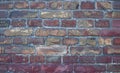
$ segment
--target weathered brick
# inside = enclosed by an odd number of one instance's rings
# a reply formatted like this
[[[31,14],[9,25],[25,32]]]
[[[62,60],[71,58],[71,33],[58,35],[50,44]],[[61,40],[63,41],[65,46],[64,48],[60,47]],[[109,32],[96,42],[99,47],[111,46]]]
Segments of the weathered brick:
[[[110,27],[110,25],[109,20],[98,20],[95,22],[95,26],[98,27]]]
[[[47,12],[43,11],[45,12],[41,12],[40,15],[41,18],[71,18],[72,16],[71,12],[65,11],[61,11],[57,12],[59,11],[53,12],[52,11],[50,12],[51,11]]]
[[[41,72],[44,73],[44,72],[47,73],[72,73],[73,69],[73,66],[71,65],[64,65],[52,64],[48,64],[46,65],[47,64],[41,66]]]
[[[38,55],[50,55],[48,56],[55,55],[63,55],[67,53],[67,49],[66,46],[52,45],[50,46],[36,46],[36,50]]]
[[[21,20],[15,19],[11,21],[13,22],[11,23],[13,27],[21,27],[26,26],[26,20],[22,19]]]
[[[30,8],[35,9],[42,9],[46,7],[45,2],[31,2],[30,4]]]
[[[34,18],[38,17],[37,14],[37,12],[33,11],[14,11],[10,12],[10,18]]]
[[[38,45],[42,45],[46,42],[44,42],[44,38],[27,38],[27,43],[30,44]]]
[[[22,56],[24,55],[14,55],[13,58],[13,63],[28,63],[28,56],[26,55]]]
[[[59,45],[61,43],[61,39],[57,38],[47,38],[46,43],[46,45],[56,45],[54,44]]]
[[[73,1],[66,1],[65,3],[64,1],[63,8],[66,9],[74,9],[72,10],[77,9],[79,8],[79,2],[75,1],[71,2]]]
[[[41,66],[37,64],[10,64],[6,67],[8,67],[8,71],[18,73],[28,73],[26,72],[31,73],[40,73],[41,71]]]
[[[62,27],[76,27],[76,20],[62,20]]]
[[[0,20],[0,27],[8,27],[10,24],[10,20]]]
[[[1,37],[0,40],[0,44],[3,45],[8,44],[12,44],[12,38],[6,38],[8,37],[4,38]]]
[[[107,71],[106,70],[106,69],[105,65],[75,65],[74,68],[75,73],[99,73]]]
[[[59,56],[47,56],[46,59],[46,63],[61,63],[61,57]]]
[[[114,38],[113,40],[113,44],[116,45],[120,45],[120,38]]]
[[[106,18],[120,18],[120,11],[108,11],[110,12],[106,12],[105,15]]]
[[[2,47],[0,47],[0,54],[4,53],[4,48]]]
[[[112,62],[112,58],[109,56],[96,56],[96,63],[111,63]]]
[[[84,46],[82,45],[86,45],[87,38],[80,38],[80,39],[79,41],[80,45]]]
[[[44,63],[45,59],[45,57],[44,56],[32,55],[30,57],[30,63]]]
[[[71,64],[75,63],[78,63],[78,57],[76,56],[64,56],[63,58],[63,62],[69,64],[73,63]]]
[[[22,28],[14,28],[10,29],[6,29],[4,33],[4,35],[9,36],[28,36],[32,34],[33,30],[32,28],[26,28],[28,29]]]
[[[30,20],[28,20],[28,26],[33,27],[42,27],[42,20],[34,19]]]
[[[35,51],[33,47],[25,46],[5,46],[5,53],[9,53],[12,54],[10,53],[17,54],[33,54]]]
[[[38,36],[65,36],[66,35],[66,31],[63,29],[39,29],[37,30],[35,35]]]
[[[120,2],[118,1],[114,1],[113,4],[113,9],[118,9],[119,11],[120,7]]]
[[[110,38],[98,38],[98,42],[100,46],[111,45],[112,45],[112,39]]]
[[[97,38],[80,38],[80,45],[84,45],[95,46],[97,42],[96,39]]]
[[[28,8],[29,7],[28,2],[24,1],[20,1],[22,2],[15,2],[15,6],[14,4],[15,8]]]
[[[53,9],[62,9],[62,2],[60,1],[50,1],[48,4],[48,8]]]
[[[106,2],[108,1],[104,2],[97,2],[97,9],[103,9],[101,10],[110,9],[112,8],[112,6],[111,2]]]
[[[101,54],[102,50],[101,48],[95,47],[71,47],[70,50],[71,50],[71,54],[74,55],[97,55]]]
[[[0,57],[0,63],[11,63],[12,61],[12,55],[8,54],[1,54]]]
[[[120,56],[119,55],[117,56],[112,56],[113,62],[114,63],[120,63]]]
[[[6,11],[0,11],[0,18],[7,18],[8,16],[8,12]]]
[[[95,61],[94,56],[80,56],[79,59],[79,63],[83,64],[84,62],[84,64],[87,63],[85,64],[91,63],[95,63]]]
[[[44,20],[44,25],[46,26],[50,26],[54,27],[55,26],[59,26],[59,20]]]
[[[27,44],[27,39],[24,37],[25,38],[17,37],[13,39],[13,44],[25,44],[23,45]]]
[[[119,56],[120,52],[120,47],[118,46],[105,46],[104,49],[104,54],[117,55],[118,54]]]
[[[81,3],[81,9],[94,9],[95,7],[95,3],[90,1],[84,1],[82,2]]]
[[[73,13],[73,17],[76,18],[102,18],[103,16],[103,12],[99,11],[74,11]]]
[[[116,37],[120,36],[120,31],[119,33],[120,29],[116,29],[112,28],[114,29],[104,29],[100,30],[100,31],[99,35],[103,37],[104,36],[109,37],[113,37],[118,36]]]
[[[120,28],[120,23],[119,25],[120,21],[120,20],[113,20],[112,23],[112,27]]]
[[[120,72],[120,65],[118,64],[111,64],[107,66],[107,71],[110,72]]]
[[[0,5],[0,9],[12,9],[13,7],[13,6],[12,2],[1,2]]]
[[[81,28],[86,28],[95,26],[94,25],[94,24],[93,20],[79,20],[77,26]]]
[[[74,45],[78,44],[78,39],[76,38],[64,38],[63,40],[63,44],[66,45]]]
[[[68,35],[71,36],[98,36],[99,34],[99,30],[97,29],[73,29],[71,30],[72,29],[68,30]]]

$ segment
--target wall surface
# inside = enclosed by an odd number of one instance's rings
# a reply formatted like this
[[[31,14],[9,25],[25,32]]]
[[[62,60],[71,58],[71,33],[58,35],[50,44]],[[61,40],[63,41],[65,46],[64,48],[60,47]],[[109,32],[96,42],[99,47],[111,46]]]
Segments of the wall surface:
[[[120,73],[120,1],[118,0],[0,0],[0,73]]]

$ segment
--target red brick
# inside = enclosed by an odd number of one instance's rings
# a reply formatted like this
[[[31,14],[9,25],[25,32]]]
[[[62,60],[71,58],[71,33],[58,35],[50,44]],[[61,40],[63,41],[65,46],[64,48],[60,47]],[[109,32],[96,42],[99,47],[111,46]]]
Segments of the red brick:
[[[12,61],[12,55],[8,54],[0,54],[0,63],[11,63]]]
[[[17,37],[13,39],[13,44],[27,44],[27,40],[28,39],[24,38]]]
[[[41,66],[37,64],[9,64],[8,67],[8,71],[14,72],[17,73],[28,73],[26,72],[31,73],[40,73],[41,69]]]
[[[51,9],[62,9],[62,2],[60,1],[51,1],[49,2],[48,3],[48,8]]]
[[[78,43],[78,39],[76,38],[64,38],[63,40],[63,44],[66,45],[74,45]]]
[[[6,72],[8,68],[8,64],[4,64],[0,63],[0,71],[4,71],[0,73],[5,73]]]
[[[13,11],[11,12],[10,13],[10,18],[36,18],[37,16],[37,12],[33,11]],[[4,12],[4,14],[0,13],[0,14],[4,15],[5,14]],[[4,17],[5,17],[6,16],[4,16]]]
[[[43,72],[48,73],[72,73],[73,69],[72,65],[64,65],[52,64],[48,64],[46,65],[42,65],[41,68],[41,73],[45,73]]]
[[[94,56],[80,56],[79,59],[79,63],[83,64],[85,63],[89,64],[87,63],[95,63],[95,61]]]
[[[76,18],[102,18],[103,16],[103,12],[97,11],[74,11],[73,13],[73,17]]]
[[[25,56],[21,55],[14,55],[13,58],[13,63],[28,63],[28,56],[26,55],[27,56],[23,55]]]
[[[46,63],[57,63],[55,64],[60,63],[61,63],[61,57],[59,56],[47,56],[46,59]]]
[[[120,28],[120,20],[113,20],[112,22],[112,26],[118,28]]]
[[[28,46],[24,46],[20,45],[22,46],[5,46],[5,53],[12,54],[33,54],[35,51],[33,47]]]
[[[63,62],[69,64],[78,63],[78,57],[76,56],[64,56],[63,58]]]
[[[106,71],[106,67],[103,65],[75,65],[74,68],[75,73],[96,73],[105,72]]]
[[[28,21],[28,26],[33,27],[42,27],[42,20],[33,19]]]
[[[106,63],[104,64],[108,63],[111,63],[112,62],[112,58],[109,56],[96,56],[96,63]]]
[[[98,20],[97,22],[96,20],[95,26],[98,27],[110,27],[110,25],[109,20]]]
[[[107,71],[110,72],[120,72],[120,65],[118,64],[111,64],[107,66]]]
[[[21,27],[26,26],[26,20],[23,19],[19,20],[15,19],[13,20],[12,21],[12,26],[15,27]]]
[[[76,27],[76,20],[62,20],[62,27]]]
[[[119,55],[120,53],[120,47],[118,46],[105,46],[103,52],[105,53],[103,54],[114,55]]]
[[[8,16],[8,12],[6,11],[0,11],[0,18],[7,18]]]
[[[28,38],[27,41],[28,44],[41,45],[43,45],[45,43],[43,38]]]
[[[95,7],[95,3],[94,2],[86,1],[87,2],[84,1],[82,2],[81,3],[81,9],[94,9]]]
[[[28,2],[24,1],[20,2],[15,2],[15,8],[28,8],[29,7]]]
[[[112,56],[113,62],[114,63],[120,63],[120,56],[119,55],[117,56]]]
[[[113,44],[116,45],[120,45],[120,38],[114,38],[113,40]]]
[[[59,26],[59,20],[44,20],[44,25],[47,26],[53,26],[51,27],[55,26]]]
[[[119,11],[120,7],[120,2],[118,1],[114,1],[113,4],[113,9],[118,9]]]
[[[0,5],[0,9],[3,9],[1,10],[6,9],[12,9],[13,7],[13,6],[12,2],[6,2],[2,3],[1,1]]]
[[[45,59],[44,56],[41,56],[33,55],[31,56],[30,57],[30,63],[44,63]]]
[[[120,36],[120,31],[119,33],[120,29],[116,29],[112,28],[114,29],[104,29],[100,30],[100,36],[113,37],[118,36],[116,37]]]
[[[30,4],[30,8],[35,9],[42,9],[46,7],[45,2],[31,2]]]

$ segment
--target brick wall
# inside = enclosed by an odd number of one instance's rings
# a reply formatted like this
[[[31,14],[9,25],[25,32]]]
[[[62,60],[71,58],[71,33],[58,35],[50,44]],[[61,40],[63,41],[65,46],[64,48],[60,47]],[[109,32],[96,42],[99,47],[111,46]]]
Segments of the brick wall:
[[[120,1],[118,0],[62,0],[0,0],[0,73],[120,73]]]

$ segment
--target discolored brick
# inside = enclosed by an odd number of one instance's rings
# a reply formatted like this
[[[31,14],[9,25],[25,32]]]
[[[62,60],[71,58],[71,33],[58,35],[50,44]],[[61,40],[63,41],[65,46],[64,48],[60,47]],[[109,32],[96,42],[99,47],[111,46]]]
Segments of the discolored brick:
[[[72,10],[80,8],[79,7],[79,2],[75,1],[67,1],[63,3],[63,8],[69,10],[67,9],[72,9]]]
[[[107,71],[110,72],[120,72],[120,65],[118,64],[111,64],[109,65],[108,66]]]
[[[120,7],[120,2],[118,1],[114,1],[113,4],[113,9],[118,9],[119,11]]]
[[[110,23],[109,20],[99,20],[95,22],[95,26],[98,27],[102,27],[100,28],[106,27],[110,27]]]
[[[71,12],[65,11],[61,11],[57,12],[59,11],[53,12],[52,11],[50,12],[51,11],[47,12],[43,11],[45,12],[41,12],[40,15],[41,18],[71,18],[72,16]]]
[[[28,63],[28,56],[26,55],[22,56],[24,55],[14,55],[13,58],[13,63]]]
[[[13,22],[11,23],[13,27],[21,27],[26,26],[26,20],[22,19],[21,20],[15,19],[11,21]]]
[[[61,57],[59,56],[47,56],[46,58],[46,62],[49,63],[61,63]]]
[[[24,37],[25,38],[17,37],[13,39],[13,44],[22,44],[20,45],[24,44],[23,45],[27,44],[27,39]]]
[[[15,8],[21,8],[19,9],[24,8],[28,8],[29,7],[28,2],[24,1],[20,1],[22,2],[15,2],[15,6],[14,4]]]
[[[112,9],[112,5],[111,2],[97,2],[97,9],[101,9],[104,10],[108,9]]]
[[[76,27],[76,20],[62,20],[62,27]]]
[[[39,38],[35,37],[37,38],[33,37],[35,38],[29,37],[31,38],[27,38],[27,43],[30,44],[38,45],[42,45],[46,42],[44,42],[44,38]]]
[[[118,27],[120,27],[119,22],[120,24],[120,20],[113,20],[112,23],[112,27],[120,28]]]
[[[0,8],[1,10],[12,9],[13,7],[13,6],[12,2],[1,2],[0,4]]]
[[[120,45],[120,38],[114,38],[113,41],[113,45]]]
[[[33,30],[32,28],[26,28],[28,29],[22,28],[14,28],[10,29],[6,29],[4,33],[4,35],[9,36],[28,36],[32,34]]]
[[[11,63],[12,61],[12,55],[8,54],[1,54],[0,57],[0,63]]]
[[[9,27],[10,23],[10,20],[0,20],[0,27]]]
[[[112,38],[98,38],[98,42],[100,46],[111,45],[112,45]]]
[[[44,56],[32,55],[30,57],[30,63],[44,63],[45,59],[45,57]]]
[[[70,64],[73,63],[71,64],[78,63],[78,57],[76,56],[64,56],[63,58],[63,62],[67,64]]]
[[[94,25],[94,24],[93,20],[79,20],[77,26],[80,28],[84,28],[93,27]]]
[[[0,40],[0,44],[3,45],[8,44],[12,44],[12,38],[6,38],[8,37],[4,38],[1,37]]]
[[[105,13],[105,17],[108,18],[120,18],[120,12],[118,11],[109,11]]]
[[[6,11],[0,11],[0,18],[7,18],[8,16],[8,12]]]
[[[56,26],[59,26],[59,20],[44,20],[44,23],[42,23],[46,26],[54,26],[52,27]]]
[[[36,46],[36,50],[38,55],[46,55],[50,56],[57,55],[59,56],[60,54],[60,56],[66,54],[67,53],[67,49],[66,46],[52,45],[50,46]]]
[[[66,45],[74,45],[78,44],[78,39],[76,38],[64,38],[63,40],[63,44]]]
[[[61,40],[58,38],[47,38],[46,43],[48,45],[57,45],[61,43]]]
[[[53,9],[62,9],[62,2],[60,1],[50,1],[48,4],[48,8]]]
[[[34,19],[30,19],[32,20],[28,20],[28,26],[33,27],[42,27],[42,20]]]

